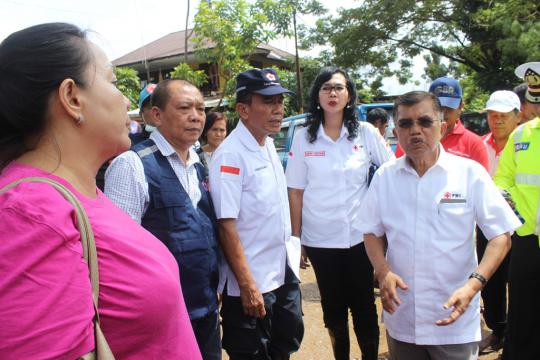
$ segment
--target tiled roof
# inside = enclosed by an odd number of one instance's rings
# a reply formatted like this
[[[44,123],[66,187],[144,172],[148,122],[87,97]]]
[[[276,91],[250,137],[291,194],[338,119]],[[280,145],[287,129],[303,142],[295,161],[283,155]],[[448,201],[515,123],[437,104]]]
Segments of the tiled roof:
[[[133,64],[142,62],[145,58],[148,60],[152,60],[170,57],[184,54],[186,52],[185,45],[185,38],[186,30],[175,32],[173,32],[145,45],[118,58],[113,61],[113,65],[118,66]],[[257,47],[259,49],[274,53],[283,58],[292,57],[293,55],[285,51],[279,49],[267,44],[262,44]],[[195,52],[195,44],[191,41],[193,37],[192,35],[188,41],[187,53]],[[211,47],[212,43],[208,40],[204,45],[207,47]],[[188,29],[188,35],[192,30]]]

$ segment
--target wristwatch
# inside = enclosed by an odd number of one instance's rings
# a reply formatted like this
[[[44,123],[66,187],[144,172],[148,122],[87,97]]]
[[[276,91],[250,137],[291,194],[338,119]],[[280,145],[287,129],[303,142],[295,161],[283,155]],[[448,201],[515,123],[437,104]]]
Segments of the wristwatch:
[[[473,272],[469,277],[469,279],[474,278],[478,280],[482,285],[483,288],[487,283],[487,279],[482,275],[476,272]]]

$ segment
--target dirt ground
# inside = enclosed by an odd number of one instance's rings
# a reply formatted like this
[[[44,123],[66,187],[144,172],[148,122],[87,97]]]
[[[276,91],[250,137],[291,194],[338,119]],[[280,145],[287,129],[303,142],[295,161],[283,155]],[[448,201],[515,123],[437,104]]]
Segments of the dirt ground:
[[[324,326],[319,293],[314,273],[310,266],[306,269],[301,271],[301,278],[302,282],[301,287],[303,298],[303,305],[305,332],[304,338],[301,347],[299,351],[291,356],[291,360],[331,360],[333,359],[330,341],[326,330]],[[361,359],[361,353],[357,343],[354,339],[354,333],[352,327],[352,320],[350,320],[351,348],[351,359]],[[381,334],[379,352],[379,359],[385,359],[388,351],[385,335],[384,324],[380,323]],[[496,360],[502,351],[480,356],[480,360]],[[377,295],[376,303],[380,320],[381,308],[381,304]],[[229,360],[224,352],[223,360]],[[376,289],[376,293],[378,296],[378,289]]]

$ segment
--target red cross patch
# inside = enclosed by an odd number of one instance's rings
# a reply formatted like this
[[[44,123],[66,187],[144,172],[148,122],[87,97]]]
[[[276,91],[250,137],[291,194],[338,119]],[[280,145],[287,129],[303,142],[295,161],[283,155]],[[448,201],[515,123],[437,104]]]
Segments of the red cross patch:
[[[152,94],[157,85],[152,83],[152,84],[147,85],[146,90],[149,94]]]
[[[267,79],[271,81],[275,81],[276,79],[275,75],[272,73],[266,73],[265,75]]]
[[[445,199],[449,199],[451,198],[451,194],[450,192],[446,192],[443,194],[443,198]]]

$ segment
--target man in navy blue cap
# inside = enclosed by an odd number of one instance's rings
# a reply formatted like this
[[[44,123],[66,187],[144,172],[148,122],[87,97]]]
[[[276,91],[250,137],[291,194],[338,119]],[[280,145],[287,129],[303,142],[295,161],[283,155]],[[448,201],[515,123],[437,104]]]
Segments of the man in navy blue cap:
[[[247,359],[274,360],[289,359],[289,355],[298,350],[304,331],[301,310],[301,298],[299,286],[300,240],[291,235],[289,207],[285,176],[272,139],[267,135],[279,132],[284,114],[284,95],[293,93],[282,87],[276,71],[272,69],[253,69],[239,74],[236,79],[236,109],[240,119],[237,126],[213,154],[209,172],[211,194],[217,218],[221,244],[226,261],[221,264],[219,290],[222,294],[223,346],[231,360]]]

